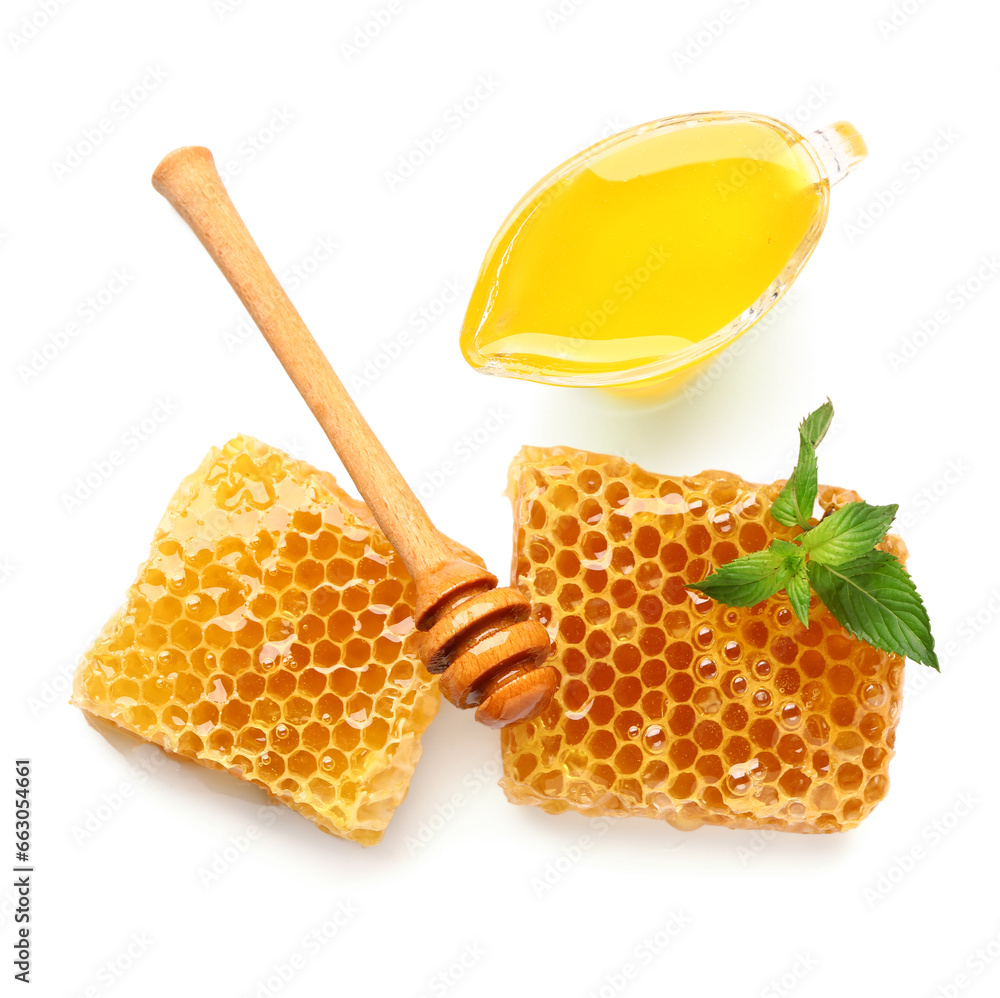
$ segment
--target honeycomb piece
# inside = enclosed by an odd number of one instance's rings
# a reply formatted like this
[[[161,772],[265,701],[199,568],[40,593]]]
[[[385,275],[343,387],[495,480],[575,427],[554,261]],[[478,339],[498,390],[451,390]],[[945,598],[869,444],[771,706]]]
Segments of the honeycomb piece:
[[[514,583],[528,596],[553,641],[561,683],[552,703],[536,720],[503,729],[504,789],[510,801],[537,804],[553,814],[570,809],[593,815],[634,815],[662,818],[683,829],[708,824],[805,832],[831,832],[855,827],[886,794],[902,692],[903,659],[875,649],[849,635],[813,596],[808,629],[799,623],[783,593],[745,610],[727,607],[684,587],[740,555],[765,548],[775,536],[789,540],[801,531],[779,525],[766,512],[783,484],[755,485],[718,470],[680,479],[651,474],[618,458],[559,448],[524,448],[510,468],[515,517]],[[856,493],[821,486],[819,503],[828,510],[858,499]],[[905,559],[905,545],[890,535],[882,546]]]
[[[251,438],[237,437],[220,450],[213,449],[173,496],[125,605],[110,621],[75,673],[74,704],[170,751],[260,786],[328,832],[368,845],[378,842],[406,791],[421,750],[420,737],[439,707],[439,690],[418,659],[413,621],[414,584],[365,505],[343,493],[332,477]]]

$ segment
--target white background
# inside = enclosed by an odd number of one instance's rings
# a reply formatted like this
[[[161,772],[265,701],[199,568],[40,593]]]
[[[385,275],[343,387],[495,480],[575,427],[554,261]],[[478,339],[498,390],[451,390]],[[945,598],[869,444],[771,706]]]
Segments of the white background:
[[[34,761],[34,994],[51,995],[390,995],[627,994],[936,996],[1000,992],[997,826],[995,512],[995,286],[968,282],[998,248],[996,6],[983,0],[811,3],[792,0],[681,4],[619,0],[538,0],[405,2],[361,52],[343,48],[386,0],[178,0],[157,5],[115,0],[64,0],[47,24],[41,1],[6,0],[0,20],[0,76],[6,146],[0,164],[0,242],[4,471],[1,510],[4,759],[28,754]],[[798,420],[829,394],[839,418],[820,454],[820,478],[900,506],[911,569],[928,602],[942,656],[942,676],[911,664],[890,794],[866,823],[846,835],[773,837],[711,829],[686,834],[647,820],[604,825],[508,804],[496,785],[498,736],[445,705],[429,733],[411,791],[380,845],[368,850],[331,838],[252,788],[95,730],[66,702],[72,666],[126,591],[171,491],[210,446],[248,432],[343,476],[334,454],[255,330],[247,333],[237,301],[188,231],[148,183],[153,166],[172,147],[198,142],[240,166],[230,192],[278,274],[313,269],[292,297],[348,384],[453,280],[464,290],[356,399],[410,481],[419,486],[498,408],[505,423],[427,502],[434,519],[505,575],[511,552],[505,467],[522,442],[618,452],[660,473],[723,467],[766,481],[789,470]],[[543,173],[601,135],[656,117],[719,108],[768,112],[806,130],[846,117],[867,137],[871,158],[833,192],[828,230],[781,315],[689,397],[658,405],[478,376],[463,363],[456,340],[466,298],[492,234],[516,199]],[[165,399],[175,410],[84,503],[67,510],[66,494]],[[448,137],[407,181],[391,189],[385,175],[442,124]],[[19,369],[74,318],[80,333],[29,379]],[[89,323],[77,311],[121,270],[128,285]],[[56,169],[102,117],[113,124],[99,145],[68,170]],[[483,80],[492,91],[457,128],[444,120]],[[5,979],[11,974],[11,887],[0,889]],[[340,248],[316,269],[308,258],[321,237]],[[662,949],[655,933],[684,924]],[[941,309],[937,336],[919,331]],[[24,16],[44,25],[27,39]]]

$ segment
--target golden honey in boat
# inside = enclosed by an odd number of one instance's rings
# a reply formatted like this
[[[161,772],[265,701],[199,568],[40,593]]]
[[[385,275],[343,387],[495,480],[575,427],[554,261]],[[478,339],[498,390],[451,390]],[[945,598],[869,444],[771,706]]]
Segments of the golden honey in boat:
[[[522,198],[493,240],[473,291],[461,334],[462,351],[471,365],[486,373],[566,385],[623,385],[657,381],[690,369],[728,344],[749,327],[785,292],[807,261],[826,223],[830,187],[862,159],[867,152],[859,134],[845,122],[815,132],[808,140],[778,120],[750,114],[712,113],[662,119],[622,132],[586,150],[553,171]]]

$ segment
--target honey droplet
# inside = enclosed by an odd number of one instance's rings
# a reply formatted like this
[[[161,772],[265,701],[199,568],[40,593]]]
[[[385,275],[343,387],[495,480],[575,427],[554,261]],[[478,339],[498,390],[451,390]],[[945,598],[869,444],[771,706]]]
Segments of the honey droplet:
[[[647,749],[653,753],[658,753],[662,752],[666,744],[667,739],[665,731],[661,726],[653,724],[648,726],[643,733],[643,741]]]
[[[792,728],[798,726],[802,718],[802,713],[798,705],[792,702],[788,702],[782,706],[780,714],[781,719],[785,726]]]

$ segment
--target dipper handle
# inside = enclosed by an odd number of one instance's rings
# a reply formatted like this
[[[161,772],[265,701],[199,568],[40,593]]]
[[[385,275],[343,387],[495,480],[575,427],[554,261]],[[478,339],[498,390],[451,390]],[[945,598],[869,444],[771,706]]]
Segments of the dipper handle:
[[[330,440],[373,515],[407,567],[417,586],[416,627],[430,632],[421,649],[429,670],[445,673],[440,686],[450,700],[462,707],[478,706],[477,719],[499,726],[537,714],[548,703],[559,677],[553,667],[535,668],[550,652],[545,628],[531,618],[527,598],[514,589],[495,590],[496,578],[479,566],[458,557],[430,518],[355,405],[252,238],[230,198],[208,149],[191,145],[169,153],[155,169],[151,182],[190,226],[239,297]]]

